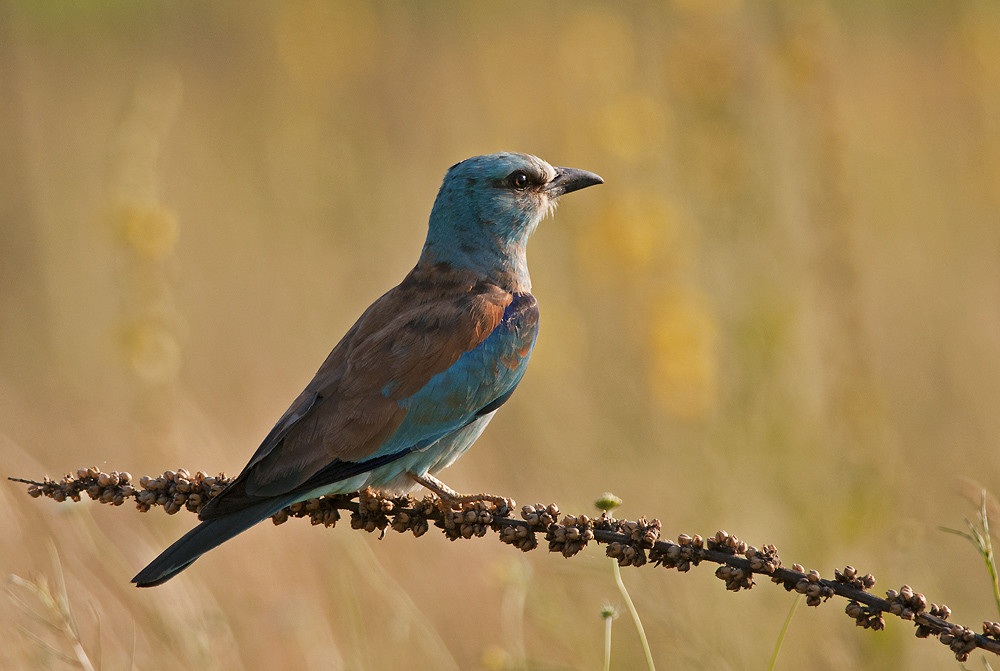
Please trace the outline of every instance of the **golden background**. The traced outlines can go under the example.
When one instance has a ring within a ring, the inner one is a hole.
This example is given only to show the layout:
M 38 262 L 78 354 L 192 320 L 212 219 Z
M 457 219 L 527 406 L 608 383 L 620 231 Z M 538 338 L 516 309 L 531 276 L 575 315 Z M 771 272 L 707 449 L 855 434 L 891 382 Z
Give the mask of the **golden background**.
M 511 149 L 602 174 L 607 184 L 572 195 L 540 228 L 528 251 L 543 324 L 529 373 L 478 445 L 442 478 L 460 491 L 491 491 L 584 514 L 605 489 L 626 500 L 619 515 L 659 517 L 669 537 L 725 529 L 754 544 L 776 543 L 783 559 L 831 574 L 848 563 L 875 574 L 879 593 L 908 582 L 970 626 L 997 616 L 983 562 L 963 539 L 939 531 L 975 515 L 979 487 L 1000 490 L 1000 10 L 994 2 L 758 2 L 734 0 L 602 3 L 77 2 L 0 0 L 0 445 L 5 475 L 40 478 L 91 465 L 149 475 L 173 468 L 237 473 L 270 427 L 366 305 L 402 278 L 417 258 L 434 195 L 447 166 L 475 154 Z M 524 555 L 491 539 L 449 543 L 436 530 L 421 538 L 263 524 L 209 554 L 179 578 L 153 591 L 131 588 L 130 576 L 195 522 L 194 517 L 28 499 L 21 484 L 0 486 L 0 573 L 56 582 L 49 545 L 57 549 L 84 650 L 105 667 L 231 669 L 597 669 L 603 657 L 602 605 L 621 606 L 608 560 L 596 545 L 569 562 L 540 550 Z M 764 669 L 793 598 L 768 583 L 734 596 L 704 565 L 685 575 L 650 567 L 623 571 L 660 668 Z M 837 601 L 795 613 L 776 668 L 938 669 L 954 664 L 947 649 L 892 617 L 880 634 L 857 629 Z M 15 628 L 23 627 L 67 652 L 67 643 L 8 602 L 0 612 L 2 668 L 70 668 Z M 642 649 L 626 615 L 615 622 L 613 669 L 642 669 Z

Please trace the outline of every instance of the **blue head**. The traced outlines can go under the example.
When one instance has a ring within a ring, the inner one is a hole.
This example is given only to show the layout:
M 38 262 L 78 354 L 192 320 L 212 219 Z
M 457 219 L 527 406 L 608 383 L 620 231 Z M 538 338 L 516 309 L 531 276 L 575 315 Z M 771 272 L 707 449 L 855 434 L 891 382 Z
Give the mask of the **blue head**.
M 566 193 L 604 182 L 597 174 L 570 168 L 555 168 L 534 156 L 515 153 L 498 153 L 470 158 L 451 167 L 446 175 L 431 212 L 428 235 L 421 258 L 422 263 L 447 263 L 456 268 L 473 270 L 510 291 L 527 291 L 530 287 L 525 252 L 526 241 L 543 217 L 554 208 L 558 197 Z

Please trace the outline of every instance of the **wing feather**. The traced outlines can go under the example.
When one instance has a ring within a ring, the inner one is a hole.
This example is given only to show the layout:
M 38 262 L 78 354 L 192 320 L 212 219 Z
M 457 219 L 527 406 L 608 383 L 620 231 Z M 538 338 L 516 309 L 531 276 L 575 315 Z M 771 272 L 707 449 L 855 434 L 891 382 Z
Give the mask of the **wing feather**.
M 479 280 L 472 274 L 440 264 L 428 267 L 417 266 L 402 283 L 372 304 L 332 351 L 309 384 L 273 427 L 239 477 L 201 512 L 202 519 L 211 519 L 255 504 L 262 497 L 285 495 L 307 486 L 313 476 L 336 462 L 362 462 L 376 454 L 401 425 L 410 410 L 399 402 L 416 394 L 436 375 L 452 366 L 464 353 L 473 350 L 497 328 L 514 296 L 497 286 Z M 384 461 L 388 455 L 381 453 L 378 461 Z

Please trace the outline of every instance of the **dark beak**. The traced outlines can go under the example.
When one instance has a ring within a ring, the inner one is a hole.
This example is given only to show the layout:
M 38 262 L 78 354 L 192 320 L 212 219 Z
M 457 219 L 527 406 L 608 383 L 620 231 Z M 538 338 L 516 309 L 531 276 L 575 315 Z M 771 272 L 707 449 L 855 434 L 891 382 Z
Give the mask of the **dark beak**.
M 562 167 L 556 167 L 556 177 L 546 185 L 546 189 L 553 198 L 594 185 L 603 184 L 604 180 L 596 174 L 584 170 Z

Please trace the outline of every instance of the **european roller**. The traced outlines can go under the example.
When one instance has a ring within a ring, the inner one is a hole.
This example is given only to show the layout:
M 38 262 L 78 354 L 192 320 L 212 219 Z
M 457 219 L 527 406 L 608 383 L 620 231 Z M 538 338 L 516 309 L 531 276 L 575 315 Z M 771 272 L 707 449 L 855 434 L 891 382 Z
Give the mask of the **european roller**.
M 536 157 L 517 153 L 499 153 L 470 158 L 449 168 L 430 213 L 427 237 L 418 262 L 400 284 L 377 299 L 338 343 L 313 378 L 273 427 L 237 478 L 200 511 L 200 524 L 175 542 L 132 579 L 138 587 L 156 586 L 170 579 L 208 551 L 291 504 L 324 495 L 348 493 L 367 487 L 404 493 L 421 484 L 434 492 L 447 504 L 497 497 L 458 495 L 433 476 L 457 460 L 478 439 L 500 406 L 509 399 L 525 372 L 538 332 L 539 308 L 531 293 L 525 242 L 562 195 L 604 182 L 600 176 L 580 169 L 553 167 Z

